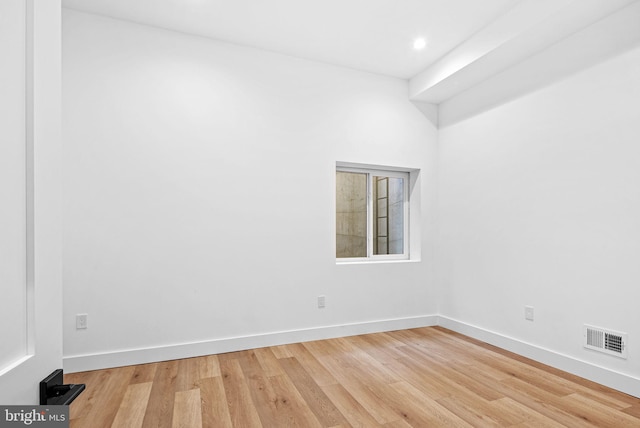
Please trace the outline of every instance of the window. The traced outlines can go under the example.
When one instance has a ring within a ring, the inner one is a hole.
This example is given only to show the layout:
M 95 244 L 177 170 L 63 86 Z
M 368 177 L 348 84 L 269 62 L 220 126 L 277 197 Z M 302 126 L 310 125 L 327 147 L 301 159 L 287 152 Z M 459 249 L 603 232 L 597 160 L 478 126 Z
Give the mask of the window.
M 364 260 L 409 259 L 408 238 L 409 216 L 409 173 L 404 171 L 338 166 L 336 170 L 336 258 L 341 261 Z

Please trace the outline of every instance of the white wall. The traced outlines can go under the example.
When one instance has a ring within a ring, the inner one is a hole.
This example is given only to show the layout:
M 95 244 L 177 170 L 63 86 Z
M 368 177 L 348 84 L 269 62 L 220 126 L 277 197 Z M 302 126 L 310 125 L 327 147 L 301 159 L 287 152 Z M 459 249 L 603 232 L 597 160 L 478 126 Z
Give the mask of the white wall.
M 407 98 L 407 82 L 67 10 L 63 16 L 64 240 L 64 347 L 66 371 L 224 350 L 215 340 L 229 339 L 231 348 L 342 333 L 425 324 L 436 310 L 436 298 L 431 276 L 434 236 L 432 228 L 436 129 Z M 412 231 L 421 235 L 421 261 L 370 265 L 335 265 L 334 185 L 336 161 L 421 168 L 420 187 L 422 222 Z M 75 330 L 76 313 L 88 313 L 88 330 Z M 300 329 L 316 333 L 287 334 L 262 340 L 260 335 Z M 168 351 L 173 344 L 193 344 L 204 341 L 212 346 L 186 346 L 173 353 Z M 316 308 L 316 295 L 326 295 L 327 309 Z M 333 331 L 322 327 L 357 324 Z
M 471 327 L 581 361 L 635 378 L 635 384 L 629 389 L 640 395 L 640 313 L 637 306 L 640 301 L 640 108 L 640 49 L 636 48 L 548 87 L 441 130 L 439 136 L 438 277 L 443 291 L 439 311 L 441 315 Z M 629 357 L 625 360 L 587 350 L 582 347 L 582 327 L 586 323 L 629 333 Z M 531 322 L 524 319 L 524 305 L 535 306 L 535 320 Z

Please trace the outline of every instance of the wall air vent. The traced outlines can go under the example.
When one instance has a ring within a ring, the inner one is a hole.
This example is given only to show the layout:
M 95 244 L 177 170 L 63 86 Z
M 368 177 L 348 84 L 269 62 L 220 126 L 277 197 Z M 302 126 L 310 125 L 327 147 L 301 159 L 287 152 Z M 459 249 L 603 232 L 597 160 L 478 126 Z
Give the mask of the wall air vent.
M 627 359 L 627 349 L 628 337 L 627 333 L 622 333 L 593 326 L 585 325 L 584 328 L 584 347 L 590 349 L 616 356 Z

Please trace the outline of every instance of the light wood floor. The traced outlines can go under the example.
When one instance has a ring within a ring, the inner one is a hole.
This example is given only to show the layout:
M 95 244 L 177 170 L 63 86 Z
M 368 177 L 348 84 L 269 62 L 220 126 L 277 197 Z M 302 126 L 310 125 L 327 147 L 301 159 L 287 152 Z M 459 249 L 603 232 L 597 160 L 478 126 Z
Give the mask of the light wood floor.
M 423 328 L 280 346 L 202 357 L 66 375 L 67 383 L 85 383 L 88 389 L 70 406 L 71 428 L 135 427 L 304 427 L 420 427 L 471 426 L 478 427 L 507 426 L 530 427 L 640 427 L 640 399 L 635 398 L 438 327 Z

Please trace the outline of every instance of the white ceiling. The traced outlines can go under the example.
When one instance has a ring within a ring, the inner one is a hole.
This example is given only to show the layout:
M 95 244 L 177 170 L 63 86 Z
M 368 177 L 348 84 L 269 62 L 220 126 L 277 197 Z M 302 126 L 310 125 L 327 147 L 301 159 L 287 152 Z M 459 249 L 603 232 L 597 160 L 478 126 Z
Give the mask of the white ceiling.
M 423 70 L 515 5 L 520 0 L 62 0 L 65 7 L 202 36 L 385 75 L 408 79 Z M 428 41 L 428 48 L 416 52 L 411 45 L 416 37 L 425 37 Z
M 486 102 L 493 98 L 507 99 L 519 91 L 530 90 L 572 73 L 640 42 L 640 0 L 62 0 L 64 7 L 276 52 L 355 69 L 409 80 L 409 98 L 413 101 L 440 105 L 442 113 L 455 104 L 457 110 L 466 109 L 480 99 Z M 416 37 L 425 37 L 429 43 L 424 50 L 415 51 L 411 45 Z

